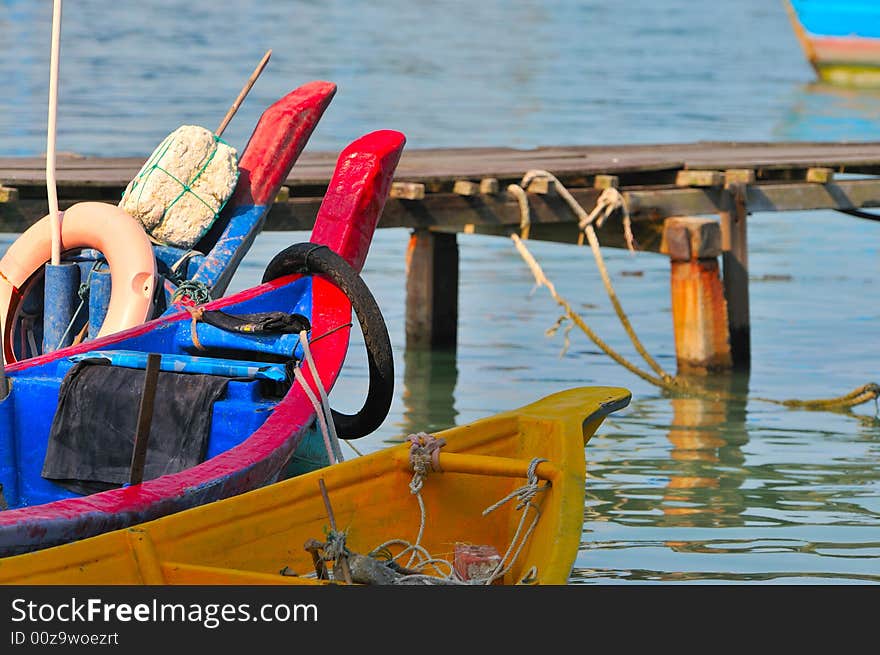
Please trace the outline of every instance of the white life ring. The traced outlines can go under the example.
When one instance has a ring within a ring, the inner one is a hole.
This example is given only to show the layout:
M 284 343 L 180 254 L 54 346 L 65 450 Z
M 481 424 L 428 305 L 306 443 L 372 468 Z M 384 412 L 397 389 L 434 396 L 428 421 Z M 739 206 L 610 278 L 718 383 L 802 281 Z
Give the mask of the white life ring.
M 81 202 L 62 212 L 61 229 L 61 252 L 77 248 L 93 248 L 101 252 L 107 260 L 111 277 L 111 295 L 106 317 L 97 336 L 105 336 L 140 324 L 150 318 L 156 277 L 156 264 L 150 241 L 139 222 L 117 206 L 98 202 Z M 45 216 L 25 231 L 9 248 L 0 261 L 0 323 L 3 327 L 3 351 L 7 362 L 16 361 L 11 345 L 10 336 L 16 308 L 21 299 L 21 288 L 51 257 L 50 216 Z

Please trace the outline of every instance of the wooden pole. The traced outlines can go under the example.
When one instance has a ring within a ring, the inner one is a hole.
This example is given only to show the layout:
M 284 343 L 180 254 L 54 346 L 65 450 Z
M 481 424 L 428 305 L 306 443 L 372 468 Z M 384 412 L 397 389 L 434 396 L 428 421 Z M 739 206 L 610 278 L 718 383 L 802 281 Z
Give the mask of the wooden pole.
M 265 54 L 251 75 L 228 111 L 224 118 L 215 132 L 216 137 L 220 137 L 237 111 L 269 60 L 272 50 L 268 49 Z
M 60 41 L 60 35 L 62 8 L 62 0 L 54 0 L 51 40 L 49 98 L 47 140 L 46 169 L 46 175 L 51 235 L 51 264 L 56 265 L 60 264 L 61 240 L 61 225 L 59 212 L 55 174 L 56 162 L 56 138 Z
M 456 235 L 452 233 L 441 233 L 423 229 L 412 231 L 407 253 L 406 340 L 406 348 L 432 348 L 455 347 L 457 339 L 458 305 L 458 280 L 459 258 Z
M 9 394 L 9 381 L 6 375 L 5 366 L 5 355 L 0 353 L 0 401 L 4 400 Z M 0 324 L 0 344 L 3 344 L 3 326 Z
M 335 516 L 332 508 L 327 490 L 323 478 L 319 478 L 319 487 L 330 523 L 331 528 L 335 533 L 337 530 Z M 342 569 L 345 580 L 347 584 L 352 584 L 352 578 L 347 557 L 344 555 L 340 555 L 339 562 Z
M 153 413 L 154 403 L 161 360 L 161 355 L 157 353 L 149 353 L 147 360 L 144 385 L 139 410 L 135 437 L 130 468 L 129 485 L 140 484 L 143 480 L 146 456 Z
M 727 302 L 727 307 L 731 354 L 734 368 L 740 370 L 748 370 L 750 366 L 750 324 L 747 235 L 747 185 L 740 183 L 732 183 L 727 185 L 725 192 L 724 210 L 720 212 L 721 224 L 721 238 L 724 294 Z
M 721 237 L 719 224 L 709 219 L 694 217 L 673 217 L 665 221 L 660 252 L 670 255 L 672 309 L 677 361 L 679 374 L 703 374 L 714 371 L 731 369 L 732 363 L 729 339 L 727 311 L 719 272 L 718 257 L 721 253 Z

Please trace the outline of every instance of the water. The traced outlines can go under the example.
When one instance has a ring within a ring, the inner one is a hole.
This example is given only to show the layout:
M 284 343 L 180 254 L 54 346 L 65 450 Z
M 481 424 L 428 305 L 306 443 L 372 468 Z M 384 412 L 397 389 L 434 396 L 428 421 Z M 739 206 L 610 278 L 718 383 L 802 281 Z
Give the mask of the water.
M 411 147 L 684 142 L 699 140 L 879 140 L 880 95 L 815 85 L 788 24 L 782 3 L 744 0 L 698 4 L 682 0 L 599 2 L 384 2 L 380 7 L 348 2 L 153 1 L 139 4 L 82 0 L 64 7 L 59 149 L 97 155 L 146 155 L 171 129 L 188 122 L 214 127 L 265 49 L 274 48 L 272 60 L 224 136 L 241 149 L 262 109 L 292 88 L 312 79 L 331 79 L 340 89 L 308 148 L 335 151 L 372 129 L 400 129 Z M 560 358 L 561 338 L 543 336 L 559 312 L 544 289 L 531 293 L 534 281 L 507 239 L 461 234 L 460 334 L 457 353 L 404 352 L 405 230 L 379 230 L 363 274 L 384 311 L 395 350 L 397 389 L 391 413 L 380 430 L 357 444 L 361 450 L 375 451 L 415 430 L 436 430 L 530 402 L 554 391 L 581 385 L 623 385 L 634 392 L 632 405 L 607 420 L 587 447 L 588 480 L 582 544 L 570 582 L 880 582 L 880 429 L 873 404 L 842 414 L 796 411 L 765 403 L 671 400 L 612 362 L 576 331 L 569 352 Z M 877 343 L 880 224 L 827 212 L 752 215 L 749 234 L 753 363 L 751 376 L 718 382 L 756 397 L 810 398 L 840 395 L 868 381 L 879 381 Z M 0 0 L 0 155 L 33 155 L 44 151 L 51 2 Z M 611 277 L 641 339 L 664 367 L 674 370 L 667 260 L 659 255 L 606 250 Z M 636 359 L 605 296 L 587 248 L 529 242 L 559 290 L 610 344 Z M 233 280 L 232 291 L 257 283 L 269 258 L 304 233 L 261 234 Z M 362 341 L 355 339 L 343 377 L 331 396 L 339 410 L 356 410 L 367 386 Z

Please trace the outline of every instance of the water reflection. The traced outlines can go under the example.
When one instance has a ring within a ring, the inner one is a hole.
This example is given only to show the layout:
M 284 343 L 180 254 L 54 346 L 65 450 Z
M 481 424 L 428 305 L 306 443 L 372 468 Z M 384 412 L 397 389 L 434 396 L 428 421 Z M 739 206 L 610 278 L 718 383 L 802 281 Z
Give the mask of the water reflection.
M 773 137 L 782 140 L 835 141 L 880 141 L 880 89 L 859 89 L 834 86 L 826 83 L 815 82 L 793 88 L 788 108 L 773 130 Z
M 655 397 L 633 404 L 634 414 L 616 419 L 612 432 L 588 445 L 588 481 L 583 541 L 570 582 L 643 581 L 682 582 L 711 581 L 854 582 L 880 581 L 880 534 L 878 530 L 880 475 L 875 464 L 880 445 L 876 429 L 860 424 L 850 415 L 780 409 L 754 401 Z M 722 377 L 717 388 L 744 399 L 749 381 L 742 376 Z M 666 445 L 643 432 L 647 428 L 666 435 Z
M 456 426 L 455 391 L 458 375 L 455 349 L 439 350 L 430 350 L 407 348 L 404 354 L 404 387 L 402 396 L 404 405 L 403 419 L 401 423 L 401 436 L 419 432 L 433 432 Z
M 742 524 L 741 515 L 745 507 L 740 488 L 745 478 L 743 447 L 747 442 L 745 402 L 720 399 L 688 398 L 673 398 L 669 400 L 672 410 L 672 418 L 667 438 L 672 445 L 668 467 L 669 478 L 660 506 L 664 519 L 663 524 L 705 527 Z M 729 375 L 700 380 L 704 388 L 745 399 L 748 390 L 748 378 L 744 375 Z M 677 547 L 678 543 L 668 542 L 669 547 Z

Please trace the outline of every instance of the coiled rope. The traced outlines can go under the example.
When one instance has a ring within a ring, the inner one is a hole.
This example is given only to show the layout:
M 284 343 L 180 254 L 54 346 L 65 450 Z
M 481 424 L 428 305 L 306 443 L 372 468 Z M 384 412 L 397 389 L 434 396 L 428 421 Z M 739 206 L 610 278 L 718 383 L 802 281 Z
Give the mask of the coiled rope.
M 184 298 L 188 298 L 192 303 L 198 305 L 206 303 L 212 300 L 211 292 L 208 286 L 203 282 L 192 280 L 185 280 L 180 283 L 171 296 L 171 302 L 174 303 Z
M 578 326 L 596 345 L 618 363 L 642 379 L 669 392 L 717 400 L 738 400 L 740 396 L 724 392 L 712 392 L 695 387 L 679 376 L 673 376 L 665 372 L 643 346 L 620 303 L 607 271 L 594 225 L 598 226 L 616 210 L 623 210 L 625 235 L 629 249 L 634 249 L 629 212 L 624 198 L 616 188 L 608 188 L 601 194 L 593 211 L 588 213 L 553 174 L 542 170 L 529 170 L 519 185 L 511 185 L 507 188 L 518 187 L 512 194 L 518 200 L 521 216 L 521 225 L 530 226 L 528 197 L 523 189 L 533 180 L 540 177 L 548 179 L 555 185 L 556 190 L 579 220 L 579 228 L 588 240 L 607 293 L 618 317 L 635 348 L 655 374 L 640 368 L 605 343 L 557 291 L 518 234 L 511 234 L 515 247 L 530 269 L 538 287 L 545 287 L 564 312 L 547 332 L 549 337 L 567 320 Z M 834 411 L 853 407 L 880 398 L 880 384 L 868 383 L 844 395 L 834 398 L 805 400 L 799 399 L 781 400 L 754 396 L 753 400 L 794 408 Z M 567 348 L 570 326 L 565 332 Z
M 409 554 L 406 569 L 420 571 L 396 579 L 393 584 L 482 584 L 489 585 L 509 572 L 534 530 L 541 515 L 540 508 L 533 501 L 535 496 L 549 488 L 549 482 L 540 486 L 536 473 L 537 465 L 547 459 L 533 458 L 527 470 L 527 482 L 484 510 L 481 515 L 485 516 L 514 499 L 519 499 L 515 511 L 523 511 L 517 528 L 507 550 L 496 567 L 487 577 L 474 580 L 465 580 L 460 577 L 453 564 L 445 559 L 434 557 L 421 544 L 426 524 L 426 511 L 421 492 L 429 473 L 442 471 L 439 461 L 440 449 L 445 445 L 446 441 L 425 432 L 409 435 L 410 451 L 409 457 L 413 475 L 409 485 L 410 493 L 416 496 L 420 510 L 420 524 L 415 541 L 411 543 L 403 539 L 391 539 L 370 550 L 369 557 L 383 556 L 390 564 Z M 533 565 L 523 577 L 522 582 L 530 582 L 537 574 L 537 569 Z M 397 555 L 391 556 L 390 546 L 403 546 L 402 550 Z M 534 514 L 529 526 L 524 529 L 530 509 Z M 436 571 L 434 575 L 420 573 L 431 566 Z

